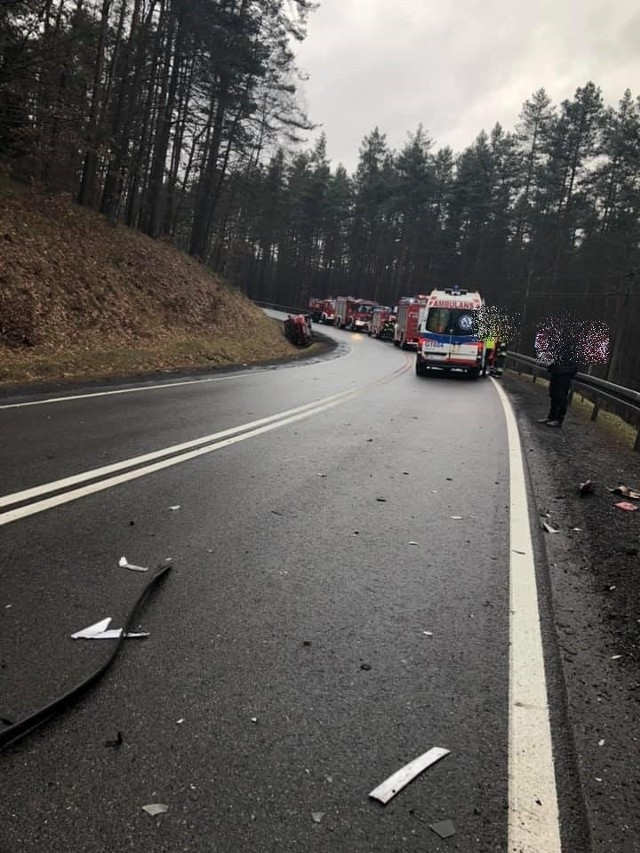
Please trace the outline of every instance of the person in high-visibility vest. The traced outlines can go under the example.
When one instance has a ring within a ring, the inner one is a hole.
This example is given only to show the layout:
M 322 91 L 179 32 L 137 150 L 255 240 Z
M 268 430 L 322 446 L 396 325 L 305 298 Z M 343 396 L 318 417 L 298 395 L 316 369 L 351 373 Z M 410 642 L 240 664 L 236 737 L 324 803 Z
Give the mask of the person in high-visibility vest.
M 493 367 L 496 343 L 496 339 L 493 337 L 485 339 L 484 343 L 485 349 L 485 354 L 483 371 L 483 375 L 487 375 L 488 371 Z

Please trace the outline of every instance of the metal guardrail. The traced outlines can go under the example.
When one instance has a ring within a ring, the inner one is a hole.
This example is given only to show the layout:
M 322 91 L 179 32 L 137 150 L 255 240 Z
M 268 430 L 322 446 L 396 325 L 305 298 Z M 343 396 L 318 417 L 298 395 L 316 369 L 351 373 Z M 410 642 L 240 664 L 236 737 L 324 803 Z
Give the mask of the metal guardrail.
M 640 453 L 640 392 L 584 373 L 577 373 L 572 383 L 572 388 L 591 401 L 595 405 L 590 420 L 596 421 L 602 402 L 612 404 L 616 410 L 616 414 L 620 414 L 627 423 L 637 429 L 633 450 Z M 526 372 L 531 373 L 535 381 L 538 376 L 548 376 L 546 369 L 537 360 L 529 356 L 509 351 L 506 358 L 514 363 L 519 373 Z
M 617 414 L 624 411 L 623 419 L 631 426 L 637 429 L 633 450 L 640 453 L 640 392 L 584 373 L 577 373 L 572 383 L 571 397 L 574 390 L 579 390 L 580 394 L 590 400 L 595 405 L 590 420 L 596 421 L 603 402 L 615 406 Z M 508 350 L 507 359 L 514 363 L 519 373 L 523 372 L 522 368 L 526 368 L 525 372 L 530 372 L 534 377 L 533 382 L 539 376 L 544 377 L 548 375 L 546 369 L 534 358 Z M 298 308 L 265 302 L 254 301 L 256 305 L 289 313 L 305 313 Z

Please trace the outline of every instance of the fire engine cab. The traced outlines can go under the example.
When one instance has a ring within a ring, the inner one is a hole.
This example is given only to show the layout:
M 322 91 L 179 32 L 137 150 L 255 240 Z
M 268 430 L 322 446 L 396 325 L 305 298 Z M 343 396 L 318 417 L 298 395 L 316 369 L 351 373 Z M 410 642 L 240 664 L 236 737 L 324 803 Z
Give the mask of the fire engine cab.
M 349 297 L 338 297 L 336 300 L 336 314 L 335 325 L 339 328 L 346 328 L 353 331 L 364 332 L 368 332 L 372 317 L 372 313 L 375 303 L 366 300 Z
M 374 306 L 372 313 L 372 318 L 368 334 L 372 337 L 385 340 L 389 340 L 393 338 L 393 329 L 395 322 L 396 316 L 394 308 L 386 306 Z
M 478 292 L 450 288 L 443 290 L 433 290 L 426 301 L 419 325 L 416 365 L 416 374 L 425 375 L 432 371 L 462 371 L 472 378 L 477 378 L 481 372 L 484 355 L 484 344 L 476 335 L 476 313 L 485 303 Z
M 317 323 L 329 324 L 333 324 L 335 317 L 335 300 L 330 298 L 324 299 L 311 297 L 309 300 L 309 309 L 313 321 Z
M 394 336 L 394 345 L 399 346 L 403 349 L 407 349 L 411 346 L 417 346 L 418 342 L 418 329 L 420 320 L 429 297 L 425 295 L 417 295 L 413 297 L 403 297 L 400 301 L 398 307 L 397 321 Z

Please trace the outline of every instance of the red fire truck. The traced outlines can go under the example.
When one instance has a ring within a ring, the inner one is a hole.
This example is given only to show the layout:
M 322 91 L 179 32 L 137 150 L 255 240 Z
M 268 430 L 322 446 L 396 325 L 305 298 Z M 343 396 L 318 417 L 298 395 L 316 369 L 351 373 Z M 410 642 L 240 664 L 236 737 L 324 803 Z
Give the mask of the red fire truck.
M 375 306 L 372 312 L 372 318 L 368 334 L 372 337 L 380 339 L 389 340 L 393 339 L 393 331 L 389 336 L 389 328 L 393 329 L 396 317 L 395 311 L 393 308 L 382 306 Z
M 396 327 L 394 335 L 394 345 L 406 350 L 411 346 L 417 346 L 418 342 L 418 328 L 428 301 L 428 295 L 418 295 L 411 297 L 404 297 L 399 301 Z
M 335 311 L 336 315 L 335 324 L 338 328 L 346 328 L 353 331 L 364 332 L 368 332 L 372 317 L 372 312 L 376 304 L 371 301 L 349 297 L 338 297 L 336 300 L 336 306 Z
M 312 297 L 309 301 L 309 309 L 313 322 L 327 324 L 333 324 L 335 320 L 335 300 L 331 298 L 322 299 Z

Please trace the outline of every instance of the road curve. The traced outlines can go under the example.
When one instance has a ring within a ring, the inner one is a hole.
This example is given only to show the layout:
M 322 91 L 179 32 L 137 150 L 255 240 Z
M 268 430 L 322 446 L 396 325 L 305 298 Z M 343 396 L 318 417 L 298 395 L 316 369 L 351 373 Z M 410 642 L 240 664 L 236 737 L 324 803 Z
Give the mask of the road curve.
M 12 721 L 45 704 L 88 675 L 108 654 L 111 641 L 71 640 L 70 634 L 107 616 L 120 625 L 149 575 L 118 567 L 120 556 L 147 567 L 172 562 L 173 570 L 138 618 L 149 638 L 130 640 L 106 677 L 70 709 L 0 755 L 4 784 L 2 853 L 46 851 L 174 853 L 178 851 L 439 851 L 559 851 L 553 823 L 570 853 L 581 853 L 586 836 L 548 625 L 547 601 L 539 600 L 555 756 L 549 779 L 560 779 L 558 828 L 554 790 L 513 753 L 513 691 L 531 687 L 534 652 L 510 668 L 510 571 L 526 549 L 514 543 L 514 512 L 522 512 L 524 487 L 514 510 L 514 465 L 519 456 L 494 382 L 415 377 L 412 355 L 363 336 L 327 329 L 325 333 L 348 345 L 345 356 L 273 369 L 244 370 L 186 383 L 171 381 L 94 397 L 95 387 L 53 403 L 39 396 L 3 399 L 0 411 L 2 618 L 1 715 Z M 451 751 L 382 807 L 367 795 L 396 770 L 435 745 Z M 545 707 L 517 701 L 521 716 L 549 718 Z M 451 819 L 456 833 L 444 840 L 430 827 Z M 168 805 L 168 812 L 152 818 L 141 807 L 155 802 Z M 523 640 L 534 648 L 538 623 Z

